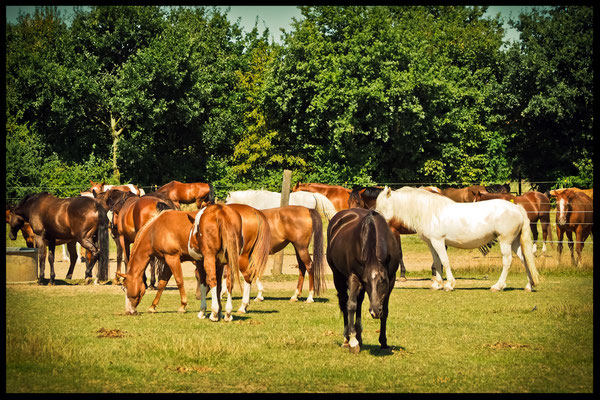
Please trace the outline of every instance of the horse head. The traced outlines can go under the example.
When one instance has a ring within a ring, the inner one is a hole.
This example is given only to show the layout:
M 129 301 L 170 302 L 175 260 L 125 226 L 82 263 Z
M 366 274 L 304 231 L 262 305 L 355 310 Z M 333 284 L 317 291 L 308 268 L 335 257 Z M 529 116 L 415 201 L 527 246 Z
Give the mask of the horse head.
M 137 277 L 132 277 L 129 273 L 125 274 L 119 273 L 121 272 L 116 272 L 117 275 L 123 279 L 122 284 L 122 289 L 126 295 L 125 300 L 125 304 L 126 314 L 133 315 L 137 315 L 137 307 L 145 293 L 145 289 L 146 289 L 141 276 Z
M 561 191 L 556 194 L 556 201 L 557 207 L 556 216 L 556 220 L 559 225 L 565 225 L 567 222 L 567 216 L 571 208 L 571 203 L 576 196 L 575 191 L 568 189 L 566 189 Z
M 394 217 L 393 205 L 392 198 L 392 191 L 390 187 L 385 186 L 377 198 L 376 203 L 375 209 L 383 216 L 386 221 L 388 221 Z
M 17 236 L 19 230 L 24 226 L 25 220 L 22 216 L 17 214 L 14 209 L 10 208 L 12 209 L 7 209 L 7 221 L 10 226 L 9 236 L 11 240 L 16 240 Z

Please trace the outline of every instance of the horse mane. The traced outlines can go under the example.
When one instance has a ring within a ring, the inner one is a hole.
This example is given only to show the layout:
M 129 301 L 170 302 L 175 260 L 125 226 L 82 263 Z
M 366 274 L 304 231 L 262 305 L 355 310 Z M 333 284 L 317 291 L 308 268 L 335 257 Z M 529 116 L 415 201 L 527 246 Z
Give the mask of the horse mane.
M 15 205 L 13 209 L 17 209 L 25 204 L 29 201 L 36 200 L 41 197 L 47 195 L 51 195 L 51 194 L 45 191 L 37 193 L 30 193 L 28 194 Z
M 406 227 L 417 232 L 421 232 L 423 226 L 427 224 L 442 209 L 456 202 L 451 199 L 426 190 L 406 186 L 391 192 L 392 194 L 394 215 L 400 217 L 398 210 L 402 209 L 401 220 Z
M 377 243 L 374 220 L 374 210 L 370 210 L 361 221 L 360 224 L 360 261 L 365 264 L 376 254 L 375 250 Z
M 362 195 L 364 197 L 362 198 L 376 199 L 383 189 L 384 188 L 374 187 L 366 187 Z

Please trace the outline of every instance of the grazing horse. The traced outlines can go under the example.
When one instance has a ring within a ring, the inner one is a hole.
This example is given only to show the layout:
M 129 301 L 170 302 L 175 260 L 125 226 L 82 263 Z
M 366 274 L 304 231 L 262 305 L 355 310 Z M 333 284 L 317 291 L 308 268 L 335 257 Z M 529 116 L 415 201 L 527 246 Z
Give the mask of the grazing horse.
M 35 248 L 35 235 L 29 223 L 25 221 L 20 230 L 28 248 Z M 9 223 L 11 214 L 12 207 L 6 204 L 6 223 Z M 16 240 L 16 237 L 12 240 Z
M 128 265 L 130 257 L 130 246 L 135 240 L 137 234 L 146 223 L 162 209 L 174 209 L 175 205 L 168 199 L 163 199 L 148 195 L 140 197 L 130 194 L 120 198 L 115 204 L 112 197 L 107 198 L 107 205 L 113 212 L 113 222 L 115 235 L 118 239 L 117 250 L 117 267 L 115 277 L 113 282 L 119 285 L 119 280 L 123 251 L 125 254 L 125 265 Z M 154 288 L 155 283 L 156 263 L 152 257 L 151 278 L 150 288 Z M 145 282 L 145 274 L 143 277 Z
M 169 267 L 162 270 L 159 281 L 157 294 L 147 312 L 155 312 L 162 293 L 170 277 L 174 275 L 180 295 L 181 304 L 177 312 L 186 312 L 187 300 L 181 266 L 181 261 L 197 261 L 188 254 L 188 241 L 192 224 L 189 217 L 195 218 L 198 211 L 189 212 L 174 210 L 162 210 L 153 216 L 139 231 L 131 252 L 131 256 L 127 265 L 127 273 L 123 274 L 117 271 L 117 275 L 123 279 L 123 289 L 126 294 L 125 310 L 127 314 L 137 314 L 137 307 L 145 293 L 145 286 L 142 279 L 144 272 L 152 257 L 156 257 L 164 261 Z
M 314 302 L 313 294 L 320 295 L 325 288 L 323 244 L 323 231 L 321 218 L 316 210 L 300 206 L 288 206 L 262 210 L 268 221 L 271 235 L 271 246 L 270 255 L 283 250 L 290 242 L 294 247 L 299 270 L 299 276 L 295 292 L 290 301 L 298 301 L 298 297 L 302 292 L 305 274 L 308 270 L 309 282 L 309 294 L 305 302 L 310 303 Z M 313 251 L 314 263 L 310 256 L 308 247 L 313 236 Z M 257 277 L 257 284 L 259 291 L 257 299 L 262 299 L 262 285 Z
M 357 208 L 352 208 L 338 213 L 330 222 L 328 228 L 327 261 L 332 271 L 340 308 L 344 317 L 344 338 L 343 347 L 349 347 L 351 353 L 359 353 L 362 343 L 361 309 L 366 290 L 370 301 L 369 311 L 372 317 L 380 319 L 379 342 L 382 350 L 387 348 L 386 327 L 389 297 L 393 289 L 400 258 L 400 253 L 395 239 L 383 217 L 375 211 Z
M 562 253 L 562 248 L 563 234 L 566 234 L 571 255 L 571 260 L 572 264 L 581 267 L 582 263 L 582 251 L 585 241 L 592 231 L 593 223 L 593 200 L 584 193 L 571 190 L 565 190 L 556 194 L 556 202 L 557 206 L 556 217 L 556 229 L 557 229 L 559 261 Z M 574 231 L 576 235 L 577 264 L 575 261 L 572 236 Z
M 525 209 L 521 206 L 499 199 L 469 203 L 457 203 L 448 198 L 420 189 L 406 187 L 393 191 L 387 187 L 377 197 L 376 208 L 388 221 L 393 218 L 398 218 L 409 228 L 414 230 L 429 247 L 433 257 L 436 274 L 432 289 L 442 289 L 441 265 L 445 269 L 447 281 L 444 290 L 454 290 L 455 280 L 451 271 L 446 246 L 468 249 L 481 247 L 494 239 L 498 240 L 502 254 L 503 266 L 502 273 L 497 283 L 491 287 L 492 292 L 502 290 L 506 287 L 506 279 L 512 260 L 512 250 L 516 253 L 527 271 L 528 281 L 525 291 L 530 291 L 539 282 L 539 278 L 532 249 L 531 229 Z
M 585 194 L 593 200 L 593 188 L 589 189 L 581 189 L 574 187 L 570 188 L 566 188 L 556 189 L 550 190 L 549 194 L 551 197 L 555 197 L 560 193 L 564 191 L 569 189 L 575 192 L 581 192 Z
M 98 260 L 97 280 L 108 280 L 108 220 L 105 210 L 94 200 L 86 197 L 58 198 L 46 192 L 28 195 L 13 208 L 10 217 L 10 238 L 14 240 L 18 231 L 28 221 L 35 235 L 36 246 L 39 250 L 39 270 L 38 283 L 42 282 L 44 278 L 46 251 L 47 246 L 49 250 L 48 260 L 51 268 L 50 279 L 51 286 L 55 283 L 54 260 L 55 247 L 58 241 L 72 242 L 75 240 L 91 253 L 91 260 L 86 259 L 86 282 L 91 282 L 92 268 Z M 76 257 L 74 257 L 67 275 L 71 274 Z M 71 246 L 75 248 L 75 243 Z
M 299 182 L 292 188 L 292 192 L 304 191 L 322 194 L 328 198 L 335 207 L 336 211 L 340 211 L 348 208 L 348 201 L 351 190 L 341 186 L 316 183 L 302 183 Z
M 234 191 L 229 193 L 226 199 L 226 204 L 231 204 L 235 203 L 248 205 L 254 208 L 261 210 L 279 207 L 281 206 L 281 193 L 262 190 L 246 190 L 242 191 Z M 289 201 L 289 205 L 294 205 L 303 206 L 311 209 L 315 209 L 329 221 L 337 212 L 332 202 L 325 196 L 319 193 L 315 193 L 300 191 L 290 193 Z
M 170 198 L 176 205 L 179 209 L 180 204 L 188 204 L 195 203 L 197 209 L 201 209 L 204 203 L 209 203 L 214 204 L 215 200 L 214 188 L 211 183 L 196 182 L 192 183 L 184 183 L 174 180 L 158 188 L 155 193 L 163 194 Z
M 541 222 L 543 241 L 542 252 L 546 254 L 546 242 L 552 243 L 552 232 L 550 222 L 550 201 L 547 196 L 542 193 L 535 191 L 531 191 L 519 196 L 515 196 L 508 193 L 477 193 L 474 201 L 483 201 L 493 199 L 501 199 L 512 202 L 516 204 L 520 204 L 526 210 L 534 240 L 533 247 L 533 253 L 535 253 L 537 248 L 536 243 L 538 239 L 537 221 Z
M 103 182 L 94 182 L 90 180 L 91 187 L 87 190 L 95 195 L 94 196 L 98 194 L 109 190 L 110 189 L 117 189 L 123 191 L 129 191 L 138 196 L 144 195 L 144 191 L 136 186 L 132 184 L 120 185 L 108 185 Z
M 474 202 L 477 193 L 487 193 L 486 187 L 479 185 L 472 185 L 472 186 L 461 188 L 447 188 L 442 190 L 441 194 L 459 203 Z

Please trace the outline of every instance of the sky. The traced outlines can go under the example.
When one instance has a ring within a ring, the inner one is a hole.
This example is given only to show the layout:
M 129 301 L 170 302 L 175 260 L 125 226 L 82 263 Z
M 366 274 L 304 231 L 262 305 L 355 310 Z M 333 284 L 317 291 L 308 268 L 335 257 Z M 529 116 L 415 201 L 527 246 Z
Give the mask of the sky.
M 269 27 L 269 33 L 274 41 L 280 43 L 281 37 L 280 28 L 284 28 L 287 33 L 291 31 L 292 18 L 301 19 L 301 14 L 299 9 L 295 6 L 231 6 L 228 15 L 231 22 L 235 23 L 239 17 L 241 27 L 246 31 L 251 31 L 254 26 L 257 16 L 259 32 Z M 532 9 L 532 6 L 519 6 L 489 6 L 487 15 L 494 16 L 499 12 L 506 22 L 510 18 L 516 19 L 520 11 Z M 33 14 L 36 6 L 6 6 L 6 14 L 7 22 L 16 23 L 19 10 Z M 518 40 L 518 33 L 505 24 L 506 34 L 506 40 Z M 72 11 L 72 6 L 58 6 L 62 13 Z M 224 10 L 228 6 L 222 6 Z

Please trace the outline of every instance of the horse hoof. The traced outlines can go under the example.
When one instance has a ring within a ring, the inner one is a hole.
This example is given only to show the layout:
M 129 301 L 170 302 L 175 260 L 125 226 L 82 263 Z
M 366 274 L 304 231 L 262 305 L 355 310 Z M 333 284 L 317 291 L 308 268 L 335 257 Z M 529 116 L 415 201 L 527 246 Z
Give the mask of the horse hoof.
M 53 285 L 52 286 L 56 285 L 56 283 L 52 278 L 49 282 L 49 285 Z
M 231 322 L 233 319 L 232 315 L 229 313 L 225 315 L 224 320 L 226 322 Z
M 186 309 L 184 307 L 180 307 L 177 312 L 180 313 L 186 313 Z
M 399 278 L 398 281 L 402 282 L 406 282 L 407 281 L 406 277 L 403 276 Z
M 219 320 L 219 318 L 217 314 L 213 313 L 211 313 L 211 316 L 210 314 L 209 319 L 213 322 L 218 322 Z
M 290 297 L 290 302 L 298 302 L 298 298 L 296 297 L 292 297 L 291 299 Z
M 350 346 L 349 351 L 352 354 L 358 354 L 360 351 L 360 346 L 358 345 L 354 346 Z
M 198 316 L 199 319 L 204 319 L 206 318 L 205 313 L 204 311 L 200 311 L 197 316 Z
M 157 311 L 154 307 L 150 307 L 148 310 L 149 313 L 157 313 Z
M 68 280 L 72 279 L 72 275 L 67 275 L 65 279 L 70 279 Z
M 314 303 L 314 299 L 309 297 L 308 299 L 307 297 L 306 303 Z
M 492 286 L 491 289 L 490 287 L 491 292 L 499 292 L 502 290 L 500 289 Z
M 84 283 L 87 285 L 88 285 L 92 282 L 92 278 L 88 278 L 90 277 L 86 278 L 85 279 Z
M 348 339 L 344 338 L 344 340 L 341 346 L 343 348 L 347 348 L 351 347 L 349 345 Z
M 260 302 L 264 300 L 264 299 L 261 295 L 260 297 L 258 296 L 253 300 L 259 302 Z

